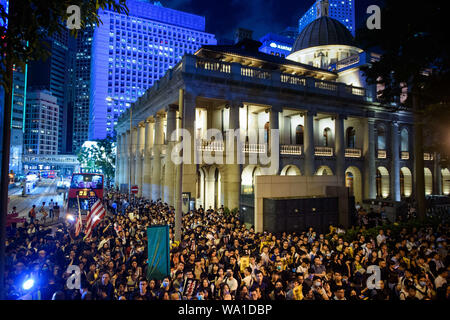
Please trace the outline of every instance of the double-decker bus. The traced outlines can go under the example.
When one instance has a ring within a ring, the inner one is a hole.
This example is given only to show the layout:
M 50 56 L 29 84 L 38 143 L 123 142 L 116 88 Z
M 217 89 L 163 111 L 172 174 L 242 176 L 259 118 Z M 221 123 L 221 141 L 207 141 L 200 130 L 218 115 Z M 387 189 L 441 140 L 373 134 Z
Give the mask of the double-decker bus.
M 104 178 L 102 174 L 94 173 L 73 173 L 70 184 L 68 194 L 68 200 L 67 204 L 66 217 L 71 220 L 78 215 L 78 201 L 79 201 L 81 212 L 81 214 L 85 216 L 88 212 L 89 209 L 88 202 L 89 197 L 95 195 L 98 199 L 103 199 Z

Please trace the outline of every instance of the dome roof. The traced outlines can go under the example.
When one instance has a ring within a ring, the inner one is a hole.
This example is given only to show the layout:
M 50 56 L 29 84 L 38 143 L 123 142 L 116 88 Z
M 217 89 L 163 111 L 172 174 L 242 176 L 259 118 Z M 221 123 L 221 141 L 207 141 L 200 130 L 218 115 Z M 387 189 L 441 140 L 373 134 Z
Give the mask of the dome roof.
M 323 16 L 308 24 L 298 36 L 293 46 L 292 53 L 303 49 L 317 46 L 330 45 L 344 45 L 355 46 L 353 37 L 349 30 L 340 22 L 327 16 Z

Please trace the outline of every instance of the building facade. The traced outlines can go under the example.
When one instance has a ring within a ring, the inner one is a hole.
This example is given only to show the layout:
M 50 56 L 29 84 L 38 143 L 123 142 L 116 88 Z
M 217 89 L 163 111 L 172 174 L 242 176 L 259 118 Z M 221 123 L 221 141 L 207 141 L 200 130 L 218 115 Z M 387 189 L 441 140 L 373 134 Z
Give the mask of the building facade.
M 45 90 L 37 90 L 28 92 L 26 104 L 27 113 L 26 111 L 25 132 L 24 139 L 25 155 L 29 154 L 38 155 L 54 155 L 58 154 L 59 116 L 60 107 L 57 102 L 58 98 L 52 95 L 51 91 Z
M 91 75 L 91 54 L 93 38 L 94 28 L 93 26 L 87 26 L 86 28 L 80 31 L 76 40 L 76 47 L 75 56 L 73 60 L 74 65 L 73 68 L 74 75 L 73 82 L 73 89 L 74 93 L 73 98 L 73 131 L 72 140 L 73 138 L 72 149 L 73 153 L 76 153 L 80 149 L 84 142 L 88 140 L 89 116 L 90 81 Z
M 261 52 L 277 56 L 284 58 L 288 56 L 292 49 L 295 39 L 280 35 L 281 34 L 268 33 L 259 40 L 262 44 L 259 50 Z
M 101 139 L 109 135 L 113 135 L 114 127 L 120 114 L 129 107 L 132 103 L 165 74 L 167 70 L 175 66 L 185 53 L 194 53 L 204 44 L 217 44 L 214 35 L 205 32 L 205 18 L 203 17 L 167 8 L 144 1 L 132 0 L 126 2 L 130 12 L 129 16 L 105 10 L 99 12 L 103 24 L 94 30 L 92 53 L 89 128 L 89 140 Z
M 355 28 L 355 0 L 326 0 L 329 4 L 329 9 L 328 16 L 337 20 L 343 24 L 352 34 L 354 36 L 356 31 Z M 324 0 L 316 0 L 314 4 L 310 8 L 299 20 L 298 29 L 299 32 L 303 31 L 304 28 L 318 17 L 320 16 L 320 4 Z
M 11 124 L 11 133 L 10 158 L 9 167 L 15 174 L 22 173 L 23 166 L 22 165 L 22 157 L 24 150 L 24 137 L 25 123 L 26 101 L 27 79 L 27 73 L 28 67 L 26 64 L 24 72 L 18 68 L 14 70 L 13 77 L 12 105 Z
M 352 39 L 349 31 L 342 25 L 336 30 L 334 18 L 321 17 L 329 21 L 314 21 L 308 32 L 322 28 L 328 36 L 318 42 L 302 40 L 313 38 L 301 32 L 291 54 L 286 59 L 258 52 L 259 44 L 252 40 L 243 41 L 233 46 L 205 46 L 193 55 L 185 55 L 180 63 L 131 107 L 132 119 L 128 110 L 120 117 L 116 128 L 117 136 L 116 184 L 121 186 L 138 185 L 140 194 L 153 200 L 160 199 L 174 206 L 179 197 L 175 192 L 176 183 L 181 179 L 183 195 L 191 199 L 197 207 L 218 208 L 222 205 L 231 209 L 250 205 L 257 175 L 295 175 L 310 176 L 335 175 L 343 186 L 349 187 L 357 202 L 380 200 L 394 203 L 414 196 L 415 171 L 413 161 L 413 115 L 405 110 L 393 113 L 376 100 L 376 88 L 365 83 L 360 68 L 377 58 L 347 42 Z M 440 167 L 434 155 L 424 154 L 425 167 L 426 194 L 450 194 L 450 170 Z M 173 155 L 178 139 L 170 134 L 176 128 L 183 128 L 194 141 L 182 149 L 190 163 L 184 162 L 181 177 Z M 320 66 L 313 66 L 318 52 L 330 49 L 329 56 L 337 52 L 344 52 L 336 63 L 333 59 L 322 59 Z M 233 144 L 219 140 L 230 130 L 234 130 Z M 319 51 L 311 55 L 312 46 Z M 211 156 L 222 161 L 209 161 Z M 213 136 L 207 129 L 216 129 Z M 238 162 L 238 153 L 244 155 Z M 263 157 L 270 155 L 270 162 Z
M 51 55 L 44 61 L 34 61 L 29 64 L 28 76 L 28 86 L 33 89 L 48 90 L 53 96 L 57 98 L 57 103 L 59 107 L 57 128 L 58 126 L 58 152 L 61 153 L 71 152 L 72 119 L 73 115 L 72 111 L 73 105 L 73 53 L 75 49 L 75 39 L 69 35 L 69 28 L 60 34 L 56 34 L 47 40 L 50 50 Z

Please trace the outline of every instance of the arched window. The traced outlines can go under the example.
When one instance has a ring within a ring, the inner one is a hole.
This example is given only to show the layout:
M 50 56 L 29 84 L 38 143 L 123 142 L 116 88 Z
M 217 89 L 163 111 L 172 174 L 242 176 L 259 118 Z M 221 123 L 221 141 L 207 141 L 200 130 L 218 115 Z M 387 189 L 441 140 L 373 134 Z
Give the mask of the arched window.
M 295 133 L 296 140 L 295 140 L 297 145 L 303 145 L 304 143 L 304 130 L 302 125 L 297 125 Z
M 401 130 L 401 151 L 408 151 L 409 149 L 409 143 L 408 130 L 405 128 Z
M 356 132 L 354 128 L 352 127 L 348 127 L 346 131 L 346 136 L 347 148 L 355 148 L 356 134 Z
M 384 127 L 379 126 L 377 132 L 377 146 L 378 150 L 386 150 L 386 135 Z
M 324 129 L 323 134 L 323 146 L 328 147 L 329 145 L 330 140 L 331 136 L 331 129 L 327 127 L 327 128 Z

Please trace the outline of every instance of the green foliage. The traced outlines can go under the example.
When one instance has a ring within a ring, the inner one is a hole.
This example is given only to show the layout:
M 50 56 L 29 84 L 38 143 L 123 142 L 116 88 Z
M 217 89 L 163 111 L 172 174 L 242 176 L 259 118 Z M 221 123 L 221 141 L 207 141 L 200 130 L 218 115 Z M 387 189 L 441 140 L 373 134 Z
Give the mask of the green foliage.
M 223 213 L 225 217 L 228 217 L 230 214 L 230 209 L 228 207 L 224 207 L 224 212 Z
M 436 228 L 442 224 L 442 219 L 438 217 L 428 217 L 425 219 L 419 219 L 411 220 L 406 222 L 398 223 L 391 223 L 376 227 L 368 229 L 363 230 L 358 227 L 353 227 L 347 231 L 343 236 L 344 241 L 351 242 L 357 240 L 357 236 L 359 233 L 365 237 L 366 239 L 371 238 L 375 238 L 379 233 L 380 229 L 387 230 L 389 229 L 395 234 L 399 233 L 405 227 L 409 232 L 414 228 L 419 229 L 425 227 L 431 227 Z
M 99 140 L 94 140 L 98 143 L 88 148 L 84 147 L 79 151 L 78 155 L 78 159 L 82 167 L 92 172 L 100 172 L 104 174 L 106 180 L 110 181 L 114 178 L 115 172 L 115 140 L 108 135 L 107 138 Z
M 233 208 L 231 211 L 232 214 L 235 215 L 236 215 L 239 210 L 238 208 Z
M 8 15 L 3 5 L 0 5 L 0 20 L 4 25 L 7 20 L 9 26 L 0 26 L 0 46 L 1 66 L 0 74 L 1 84 L 4 88 L 6 92 L 10 91 L 12 81 L 10 68 L 14 65 L 23 69 L 26 63 L 33 60 L 47 59 L 49 55 L 49 47 L 45 40 L 49 37 L 57 34 L 61 34 L 67 27 L 67 20 L 71 13 L 67 14 L 67 8 L 72 5 L 76 5 L 80 7 L 80 24 L 82 29 L 89 25 L 98 25 L 102 23 L 98 15 L 98 9 L 110 9 L 120 13 L 129 13 L 125 0 L 17 0 L 10 0 L 9 10 Z M 70 32 L 76 37 L 78 30 L 74 29 Z
M 408 5 L 401 1 L 395 0 L 386 0 L 381 15 L 381 29 L 370 30 L 366 28 L 358 29 L 357 40 L 365 50 L 372 50 L 381 49 L 382 54 L 379 60 L 363 70 L 371 83 L 383 83 L 384 89 L 379 92 L 384 101 L 388 103 L 397 101 L 405 85 L 412 92 L 418 92 L 430 102 L 442 101 L 443 97 L 449 97 L 448 86 L 441 81 L 447 81 L 450 68 L 450 46 L 447 40 L 448 31 L 442 27 L 442 21 L 446 21 L 447 11 L 443 9 L 447 6 L 447 0 L 442 0 L 422 2 L 420 6 Z M 404 106 L 409 107 L 412 101 L 408 99 Z M 412 98 L 410 94 L 407 98 Z

